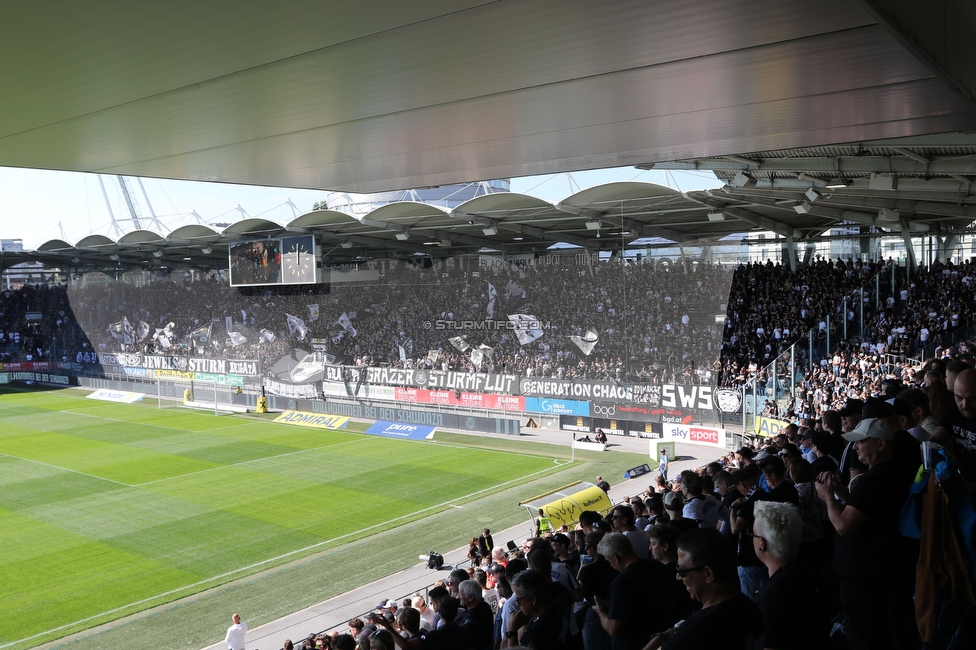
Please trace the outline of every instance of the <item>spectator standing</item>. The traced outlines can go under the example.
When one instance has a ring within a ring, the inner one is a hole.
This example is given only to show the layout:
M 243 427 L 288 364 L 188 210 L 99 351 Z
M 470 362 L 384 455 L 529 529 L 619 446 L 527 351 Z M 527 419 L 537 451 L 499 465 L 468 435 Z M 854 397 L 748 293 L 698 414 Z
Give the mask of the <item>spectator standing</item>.
M 598 545 L 598 550 L 620 574 L 610 584 L 608 601 L 605 608 L 598 602 L 597 611 L 604 629 L 613 637 L 612 650 L 641 650 L 653 636 L 668 629 L 678 621 L 673 616 L 670 587 L 673 583 L 673 574 L 661 563 L 639 558 L 627 537 L 619 533 L 612 533 L 605 536 Z
M 914 628 L 910 602 L 900 602 L 903 591 L 899 588 L 910 579 L 915 567 L 909 560 L 899 530 L 899 513 L 908 491 L 893 457 L 894 432 L 884 420 L 868 418 L 843 437 L 854 444 L 856 453 L 868 469 L 857 481 L 848 495 L 833 474 L 826 472 L 818 477 L 816 485 L 818 495 L 827 505 L 829 520 L 836 532 L 835 570 L 841 581 L 841 601 L 845 616 L 848 647 L 852 650 L 900 647 Z M 834 496 L 844 496 L 846 502 L 843 506 Z M 911 625 L 903 625 L 906 615 Z M 893 625 L 889 629 L 889 616 Z M 901 623 L 901 629 L 893 629 Z
M 764 626 L 762 648 L 788 648 L 796 650 L 818 650 L 829 647 L 830 618 L 827 606 L 828 598 L 824 587 L 816 573 L 798 560 L 803 528 L 803 522 L 798 509 L 789 503 L 761 502 L 756 504 L 753 534 L 754 550 L 769 572 L 769 578 L 756 595 L 755 601 L 762 613 Z M 796 603 L 803 603 L 801 621 L 796 619 Z
M 678 553 L 677 572 L 692 599 L 700 603 L 703 607 L 684 621 L 681 625 L 653 638 L 644 650 L 655 650 L 662 647 L 666 650 L 699 650 L 709 648 L 720 648 L 724 650 L 750 650 L 756 647 L 763 630 L 763 620 L 759 608 L 739 590 L 736 572 L 736 558 L 724 536 L 716 530 L 702 528 L 686 533 L 678 539 Z
M 242 621 L 241 616 L 237 613 L 232 614 L 232 624 L 227 630 L 224 641 L 227 645 L 228 650 L 245 650 L 245 636 L 248 628 L 246 623 Z

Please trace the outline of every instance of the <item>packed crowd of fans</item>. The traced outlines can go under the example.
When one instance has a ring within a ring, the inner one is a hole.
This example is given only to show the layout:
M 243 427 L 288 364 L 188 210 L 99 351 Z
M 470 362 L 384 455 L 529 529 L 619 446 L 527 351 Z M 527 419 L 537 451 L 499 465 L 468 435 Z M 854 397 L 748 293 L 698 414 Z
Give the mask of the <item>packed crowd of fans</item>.
M 917 365 L 912 358 L 971 353 L 962 337 L 972 323 L 976 274 L 974 263 L 937 263 L 907 279 L 902 269 L 870 263 L 818 260 L 792 274 L 785 264 L 740 265 L 733 274 L 720 265 L 594 263 L 579 266 L 573 256 L 562 256 L 557 264 L 529 266 L 423 268 L 408 264 L 391 265 L 373 282 L 274 288 L 234 288 L 224 278 L 175 273 L 164 277 L 144 276 L 139 284 L 112 280 L 75 282 L 67 287 L 27 287 L 4 291 L 0 320 L 0 355 L 7 360 L 89 361 L 93 354 L 119 351 L 255 359 L 268 367 L 296 347 L 309 348 L 312 337 L 321 340 L 338 363 L 405 366 L 543 377 L 606 379 L 644 383 L 717 383 L 739 387 L 755 380 L 770 414 L 791 417 L 816 414 L 842 403 L 849 394 L 868 395 L 887 377 L 911 383 Z M 511 329 L 461 330 L 452 324 L 482 322 L 488 315 L 504 324 L 509 314 L 527 313 L 543 324 L 542 336 L 522 346 Z M 812 333 L 815 361 L 810 364 L 808 344 L 795 347 L 794 377 L 783 376 L 789 347 Z M 568 336 L 589 336 L 591 330 L 597 339 L 589 356 Z M 784 404 L 776 399 L 796 380 L 800 385 Z M 154 333 L 172 324 L 166 348 Z M 778 357 L 780 374 L 774 388 L 770 361 Z M 127 335 L 111 327 L 125 319 L 131 331 Z M 715 322 L 728 300 L 724 330 Z M 289 324 L 288 314 L 302 319 L 299 328 Z M 471 349 L 485 352 L 476 365 Z M 238 338 L 227 335 L 227 320 Z
M 294 347 L 308 347 L 312 338 L 322 340 L 338 363 L 407 366 L 545 377 L 606 379 L 641 382 L 712 383 L 723 333 L 715 317 L 723 312 L 732 273 L 727 267 L 707 264 L 672 265 L 608 262 L 580 263 L 573 255 L 553 256 L 556 263 L 519 267 L 509 265 L 478 267 L 476 261 L 425 268 L 403 263 L 389 264 L 372 282 L 347 282 L 271 289 L 230 287 L 224 278 L 174 273 L 164 277 L 142 275 L 138 284 L 132 280 L 75 281 L 67 287 L 12 290 L 3 308 L 10 316 L 8 329 L 39 349 L 34 356 L 74 361 L 79 352 L 107 353 L 119 351 L 274 360 Z M 534 316 L 541 336 L 522 344 L 507 324 L 511 313 Z M 35 326 L 24 321 L 28 304 L 46 313 L 61 313 L 61 321 Z M 569 338 L 572 334 L 594 344 L 589 355 Z M 164 341 L 155 335 L 172 323 Z M 472 348 L 484 354 L 473 358 Z
M 348 632 L 310 636 L 304 647 L 370 650 L 401 648 L 495 649 L 513 647 L 543 650 L 752 648 L 964 648 L 976 642 L 972 628 L 974 544 L 972 521 L 953 508 L 973 512 L 969 489 L 976 484 L 976 369 L 964 362 L 935 360 L 926 368 L 954 398 L 938 408 L 923 390 L 890 383 L 866 400 L 849 399 L 841 409 L 790 427 L 755 446 L 748 445 L 698 469 L 668 478 L 666 455 L 653 484 L 642 494 L 625 497 L 606 513 L 583 511 L 574 527 L 555 529 L 540 509 L 535 535 L 516 548 L 495 547 L 488 528 L 470 542 L 471 568 L 456 568 L 424 597 L 379 603 L 376 613 L 349 621 Z M 927 448 L 942 446 L 937 456 Z

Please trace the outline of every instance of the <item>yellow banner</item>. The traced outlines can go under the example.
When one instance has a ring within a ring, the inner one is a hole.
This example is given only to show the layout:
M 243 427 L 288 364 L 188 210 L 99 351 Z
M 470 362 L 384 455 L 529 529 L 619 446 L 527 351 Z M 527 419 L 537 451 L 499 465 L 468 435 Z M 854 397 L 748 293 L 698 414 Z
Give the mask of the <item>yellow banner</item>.
M 343 416 L 294 411 L 289 410 L 284 412 L 273 421 L 284 423 L 315 428 L 332 429 L 345 428 L 349 420 L 349 416 Z
M 765 437 L 771 437 L 776 435 L 783 429 L 791 424 L 791 422 L 762 416 L 756 416 L 756 431 L 757 435 Z
M 598 487 L 592 486 L 580 491 L 562 496 L 541 506 L 556 530 L 564 524 L 572 530 L 583 511 L 590 510 L 604 513 L 612 509 L 612 504 L 606 493 Z
M 148 371 L 153 377 L 172 377 L 192 380 L 196 377 L 195 372 L 164 369 L 153 369 Z

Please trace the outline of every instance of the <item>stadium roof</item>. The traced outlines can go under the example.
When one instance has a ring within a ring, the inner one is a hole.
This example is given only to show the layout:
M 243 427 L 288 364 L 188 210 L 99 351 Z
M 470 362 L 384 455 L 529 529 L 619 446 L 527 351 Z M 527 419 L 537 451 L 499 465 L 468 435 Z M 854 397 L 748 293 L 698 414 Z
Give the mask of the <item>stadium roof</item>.
M 945 233 L 971 223 L 976 121 L 975 15 L 952 4 L 850 0 L 655 2 L 635 0 L 613 3 L 491 0 L 343 3 L 295 1 L 274 4 L 173 0 L 165 8 L 94 0 L 44 12 L 25 2 L 9 9 L 0 50 L 5 100 L 0 107 L 0 165 L 366 192 L 627 165 L 645 168 L 713 170 L 727 185 L 720 190 L 682 193 L 643 183 L 613 184 L 581 192 L 554 205 L 530 197 L 499 194 L 473 200 L 450 212 L 411 202 L 379 208 L 360 223 L 338 213 L 313 213 L 284 224 L 248 218 L 218 233 L 200 225 L 180 229 L 163 238 L 143 231 L 121 237 L 47 242 L 32 255 L 4 253 L 2 267 L 35 258 L 66 268 L 89 268 L 111 262 L 121 268 L 222 266 L 227 242 L 288 232 L 317 232 L 331 261 L 393 255 L 444 255 L 478 250 L 539 251 L 560 242 L 600 251 L 648 238 L 692 244 L 750 230 L 771 230 L 796 242 L 818 236 L 833 225 L 849 223 L 898 232 Z
M 378 0 L 371 2 L 292 0 L 276 3 L 172 0 L 164 5 L 93 0 L 41 12 L 33 2 L 14 3 L 6 9 L 0 44 L 5 96 L 0 108 L 0 165 L 358 192 L 416 188 L 480 180 L 807 147 L 976 129 L 975 15 L 959 3 L 918 3 L 911 0 L 775 0 L 672 2 L 621 0 L 613 3 L 555 0 Z

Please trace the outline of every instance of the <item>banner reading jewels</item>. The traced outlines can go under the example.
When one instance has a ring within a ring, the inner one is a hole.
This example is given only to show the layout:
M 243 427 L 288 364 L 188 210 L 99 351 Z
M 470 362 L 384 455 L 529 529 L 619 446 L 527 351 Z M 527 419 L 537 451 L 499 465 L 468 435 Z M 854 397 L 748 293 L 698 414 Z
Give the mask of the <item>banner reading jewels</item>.
M 99 361 L 104 365 L 119 366 L 119 368 L 139 368 L 147 370 L 163 370 L 184 372 L 195 372 L 208 373 L 216 375 L 238 375 L 253 377 L 260 375 L 260 363 L 255 360 L 217 359 L 209 358 L 165 355 L 146 355 L 139 353 L 127 353 L 117 352 L 99 355 Z M 137 374 L 121 370 L 122 374 Z

